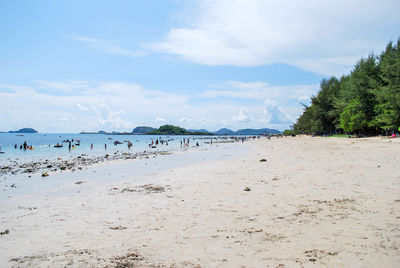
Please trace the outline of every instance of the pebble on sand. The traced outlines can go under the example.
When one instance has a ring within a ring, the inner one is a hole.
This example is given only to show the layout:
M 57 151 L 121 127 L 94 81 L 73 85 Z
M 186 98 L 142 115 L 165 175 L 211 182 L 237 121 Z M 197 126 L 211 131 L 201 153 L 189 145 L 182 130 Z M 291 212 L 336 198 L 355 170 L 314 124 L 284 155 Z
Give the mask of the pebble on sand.
M 9 234 L 9 230 L 8 229 L 4 230 L 6 231 L 0 232 L 0 236 L 1 235 Z

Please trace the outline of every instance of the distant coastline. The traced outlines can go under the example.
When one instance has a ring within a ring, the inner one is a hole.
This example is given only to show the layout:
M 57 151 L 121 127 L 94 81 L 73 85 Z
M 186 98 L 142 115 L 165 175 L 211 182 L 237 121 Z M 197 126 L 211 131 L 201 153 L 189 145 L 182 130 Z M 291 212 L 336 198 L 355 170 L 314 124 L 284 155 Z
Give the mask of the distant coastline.
M 20 129 L 16 131 L 7 131 L 9 132 L 0 131 L 0 133 L 37 133 L 39 132 L 32 128 L 23 128 L 21 129 Z
M 242 129 L 235 131 L 226 128 L 222 128 L 217 131 L 209 131 L 205 129 L 185 129 L 177 126 L 169 125 L 164 125 L 159 128 L 154 128 L 146 126 L 139 126 L 135 128 L 132 132 L 107 132 L 101 130 L 97 132 L 87 132 L 83 131 L 78 134 L 92 134 L 115 135 L 188 135 L 211 136 L 216 135 L 220 136 L 235 135 L 272 135 L 281 133 L 279 130 L 266 128 L 258 129 Z
M 279 130 L 266 128 L 258 129 L 240 129 L 236 131 L 230 130 L 232 129 L 222 128 L 216 131 L 209 131 L 205 129 L 187 129 L 176 126 L 170 125 L 164 125 L 159 128 L 154 128 L 146 126 L 139 126 L 135 128 L 132 132 L 116 132 L 118 131 L 107 132 L 103 130 L 99 130 L 98 132 L 87 131 L 83 131 L 78 134 L 91 134 L 114 135 L 177 135 L 210 136 L 219 135 L 217 136 L 240 135 L 272 135 L 281 133 Z M 39 133 L 38 131 L 32 128 L 24 128 L 14 131 L 0 131 L 0 133 L 13 133 L 20 134 L 35 133 Z

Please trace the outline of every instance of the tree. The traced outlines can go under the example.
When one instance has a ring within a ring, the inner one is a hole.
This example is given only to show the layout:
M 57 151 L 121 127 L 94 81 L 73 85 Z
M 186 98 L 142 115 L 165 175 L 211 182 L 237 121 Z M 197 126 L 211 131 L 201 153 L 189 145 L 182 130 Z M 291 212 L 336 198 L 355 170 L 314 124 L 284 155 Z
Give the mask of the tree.
M 334 105 L 338 96 L 340 89 L 338 78 L 332 77 L 328 80 L 322 80 L 320 87 L 321 89 L 318 93 L 316 97 L 312 98 L 312 104 L 315 108 L 314 114 L 314 118 L 318 123 L 318 131 L 327 132 L 331 132 L 335 130 L 338 116 L 337 111 Z
M 380 62 L 382 86 L 375 90 L 374 93 L 378 102 L 375 108 L 376 108 L 377 115 L 374 119 L 375 124 L 385 129 L 389 128 L 396 129 L 400 126 L 400 38 L 394 47 L 392 41 L 388 44 L 385 51 L 380 55 Z
M 362 58 L 354 67 L 351 73 L 338 79 L 333 77 L 327 80 L 322 80 L 319 91 L 316 96 L 312 96 L 310 106 L 304 106 L 303 114 L 299 117 L 293 128 L 296 132 L 307 133 L 330 132 L 342 129 L 349 132 L 362 132 L 366 134 L 374 134 L 379 133 L 382 128 L 398 129 L 400 126 L 400 38 L 395 45 L 391 42 L 387 45 L 386 50 L 378 57 L 371 54 L 366 58 Z
M 308 106 L 303 105 L 305 109 L 303 113 L 299 118 L 297 122 L 294 126 L 294 130 L 300 133 L 331 132 L 335 130 L 338 119 L 337 110 L 334 105 L 339 93 L 340 89 L 339 80 L 333 76 L 329 80 L 323 79 L 320 85 L 321 89 L 316 96 L 311 97 L 311 105 L 307 107 Z
M 340 115 L 340 127 L 346 132 L 359 132 L 365 130 L 366 126 L 368 125 L 367 116 L 362 108 L 362 105 L 360 101 L 356 99 L 354 99 L 350 101 L 350 102 L 343 111 Z
M 355 66 L 350 75 L 343 81 L 340 99 L 338 109 L 344 111 L 348 104 L 354 106 L 357 101 L 357 108 L 362 111 L 357 113 L 359 115 L 363 114 L 367 119 L 362 121 L 363 125 L 356 129 L 366 132 L 374 132 L 376 127 L 373 122 L 376 115 L 376 111 L 375 107 L 377 103 L 376 98 L 373 91 L 380 86 L 380 69 L 376 61 L 376 56 L 370 55 L 365 59 L 361 59 Z M 351 110 L 354 107 L 349 107 L 347 111 Z

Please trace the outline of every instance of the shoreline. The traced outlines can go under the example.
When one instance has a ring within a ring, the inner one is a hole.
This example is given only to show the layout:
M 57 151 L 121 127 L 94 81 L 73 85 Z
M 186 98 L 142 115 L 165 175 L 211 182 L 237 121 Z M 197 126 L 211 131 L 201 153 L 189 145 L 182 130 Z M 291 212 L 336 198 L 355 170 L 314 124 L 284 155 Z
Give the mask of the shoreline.
M 63 190 L 65 185 L 71 184 L 72 177 L 76 183 L 99 187 L 114 181 L 139 177 L 149 174 L 154 175 L 164 170 L 182 167 L 186 165 L 192 165 L 199 162 L 217 160 L 221 158 L 238 157 L 239 154 L 248 150 L 246 145 L 235 143 L 228 146 L 224 144 L 217 145 L 189 148 L 173 151 L 159 151 L 135 153 L 117 152 L 111 155 L 97 156 L 82 155 L 66 160 L 61 159 L 57 160 L 53 160 L 33 161 L 25 163 L 19 163 L 16 161 L 11 165 L 0 166 L 0 190 L 6 195 L 0 196 L 0 200 L 5 200 L 22 195 L 41 195 L 48 193 L 47 189 L 58 188 L 57 192 L 64 195 Z M 226 151 L 227 154 L 223 155 L 221 153 Z M 79 188 L 87 188 L 83 186 Z
M 148 150 L 129 152 L 131 151 L 113 151 L 94 154 L 88 154 L 82 153 L 76 156 L 71 155 L 64 157 L 37 158 L 25 159 L 22 160 L 18 158 L 4 159 L 0 164 L 0 176 L 21 174 L 25 173 L 30 174 L 56 172 L 68 170 L 71 171 L 103 162 L 121 160 L 142 159 L 160 155 L 165 155 L 172 154 L 189 150 L 208 150 L 213 148 L 209 146 L 210 142 L 204 142 L 204 146 L 200 147 L 193 146 L 191 147 L 184 147 L 179 149 L 163 150 Z M 228 141 L 222 140 L 211 143 L 215 145 L 229 143 L 236 143 L 239 141 L 231 140 Z
M 60 157 L 54 160 L 54 159 L 20 161 L 17 159 L 8 160 L 8 163 L 0 165 L 0 176 L 21 174 L 25 173 L 35 175 L 38 173 L 46 173 L 64 171 L 72 171 L 107 161 L 125 160 L 136 159 L 140 159 L 166 154 L 173 153 L 173 151 L 146 151 L 133 153 L 127 152 L 120 152 L 118 151 L 110 155 L 111 154 L 107 154 L 100 156 L 83 154 L 67 159 L 63 159 Z
M 217 158 L 191 163 L 135 176 L 120 177 L 92 189 L 89 182 L 78 184 L 77 173 L 70 172 L 69 195 L 44 196 L 41 202 L 37 199 L 9 200 L 1 207 L 0 232 L 8 229 L 9 233 L 0 236 L 0 264 L 5 267 L 49 266 L 54 267 L 112 267 L 116 266 L 165 267 L 277 267 L 351 266 L 356 267 L 398 267 L 400 263 L 400 178 L 398 172 L 400 142 L 376 138 L 356 139 L 290 137 L 248 141 L 244 145 L 252 149 L 235 157 L 224 158 L 224 147 L 218 147 Z M 102 173 L 97 176 L 105 178 L 109 175 L 103 172 L 113 167 L 115 162 L 89 168 Z M 159 156 L 153 163 L 161 163 Z

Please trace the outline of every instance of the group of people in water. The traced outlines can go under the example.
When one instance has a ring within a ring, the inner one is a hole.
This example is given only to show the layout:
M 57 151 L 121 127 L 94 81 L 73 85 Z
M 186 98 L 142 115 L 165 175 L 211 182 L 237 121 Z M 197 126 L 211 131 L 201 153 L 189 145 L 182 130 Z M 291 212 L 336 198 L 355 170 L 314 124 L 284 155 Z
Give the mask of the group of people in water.
M 251 136 L 247 137 L 243 136 L 234 136 L 230 137 L 226 136 L 227 137 L 211 137 L 191 138 L 187 137 L 180 139 L 180 147 L 185 149 L 190 147 L 191 139 L 197 139 L 206 140 L 205 143 L 213 145 L 213 142 L 218 142 L 219 138 L 223 140 L 228 139 L 232 141 L 241 142 L 243 143 L 246 139 L 252 139 L 261 138 L 258 136 Z M 68 148 L 71 153 L 72 149 L 78 148 L 75 146 L 80 146 L 80 140 L 76 139 L 68 139 L 54 145 L 55 148 L 60 148 L 64 147 L 64 143 L 68 143 Z M 152 139 L 148 146 L 151 148 L 157 148 L 158 145 L 163 145 L 168 146 L 170 141 L 174 139 L 162 139 L 162 136 L 156 139 Z M 15 144 L 14 147 L 15 149 L 26 150 L 34 150 L 33 146 L 29 145 L 26 141 L 20 145 Z M 128 149 L 132 148 L 133 144 L 130 140 L 123 141 L 127 144 Z M 114 145 L 124 144 L 122 142 L 114 141 Z M 201 145 L 196 141 L 193 147 L 198 147 Z M 90 146 L 90 150 L 94 150 L 94 145 L 93 142 Z M 104 149 L 107 150 L 107 143 L 104 144 Z M 0 147 L 0 152 L 2 152 L 1 149 L 1 144 Z M 47 145 L 50 147 L 52 145 Z M 108 139 L 111 140 L 111 138 Z
M 190 138 L 183 138 L 180 142 L 181 148 L 188 148 L 190 144 Z M 196 143 L 197 147 L 199 146 L 198 142 L 197 145 Z
M 34 150 L 33 146 L 32 145 L 28 145 L 26 141 L 25 140 L 23 144 L 19 146 L 19 149 L 22 150 L 22 149 L 25 150 L 29 149 L 30 150 Z M 17 150 L 18 146 L 16 143 L 14 146 L 15 150 L 16 148 Z M 1 152 L 1 148 L 0 150 Z
M 155 141 L 152 139 L 150 144 L 149 145 L 150 148 L 156 148 L 156 146 L 160 144 L 163 145 L 164 145 L 164 142 L 167 147 L 168 145 L 168 141 L 170 140 L 162 140 L 161 137 L 160 138 L 155 140 Z

